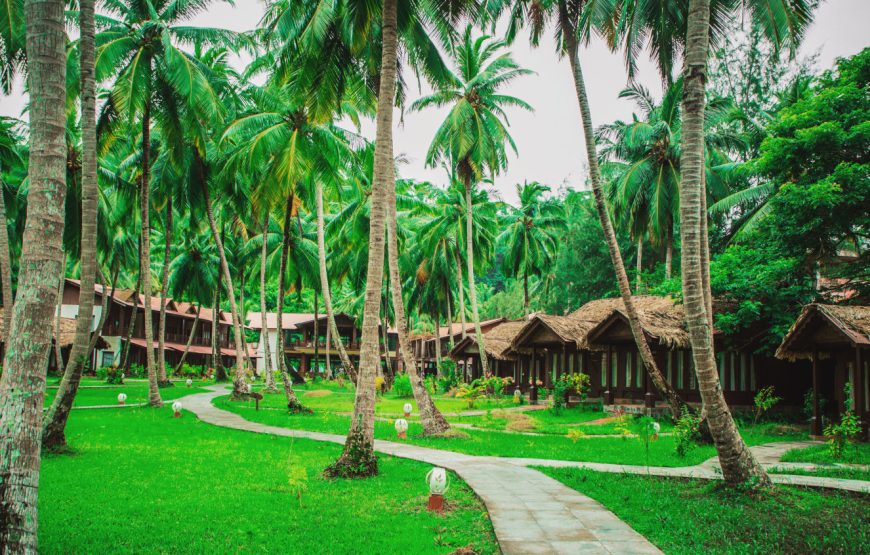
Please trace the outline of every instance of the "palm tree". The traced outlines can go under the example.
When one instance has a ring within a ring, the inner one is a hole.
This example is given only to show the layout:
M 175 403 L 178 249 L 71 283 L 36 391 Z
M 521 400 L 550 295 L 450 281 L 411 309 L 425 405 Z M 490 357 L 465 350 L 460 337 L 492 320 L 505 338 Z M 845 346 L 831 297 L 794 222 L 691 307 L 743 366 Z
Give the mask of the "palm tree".
M 541 275 L 544 269 L 551 264 L 555 256 L 558 239 L 558 231 L 564 227 L 564 212 L 560 204 L 542 196 L 551 188 L 536 182 L 516 186 L 521 206 L 508 213 L 508 226 L 497 239 L 507 248 L 503 262 L 506 271 L 517 277 L 522 275 L 524 294 L 524 310 L 527 317 L 530 313 L 529 288 L 529 276 Z
M 192 0 L 170 1 L 144 3 L 132 2 L 117 2 L 106 5 L 108 13 L 100 17 L 101 31 L 97 37 L 96 78 L 100 82 L 112 78 L 111 96 L 101 118 L 109 123 L 120 113 L 129 124 L 141 116 L 141 145 L 140 202 L 142 245 L 140 256 L 143 295 L 147 307 L 151 298 L 150 261 L 150 212 L 151 128 L 154 115 L 161 124 L 163 147 L 173 150 L 175 159 L 182 158 L 185 145 L 182 127 L 177 116 L 179 110 L 188 109 L 200 119 L 211 121 L 220 110 L 220 103 L 201 65 L 193 56 L 176 46 L 177 42 L 205 44 L 233 44 L 234 34 L 225 30 L 179 25 L 189 18 L 207 9 L 209 3 Z M 151 310 L 144 310 L 144 319 L 147 369 L 149 378 L 149 405 L 162 407 L 154 358 Z
M 520 99 L 499 93 L 499 89 L 521 76 L 532 73 L 519 67 L 508 53 L 497 55 L 507 43 L 485 36 L 472 38 L 472 26 L 468 25 L 453 53 L 458 73 L 452 74 L 449 85 L 442 87 L 433 94 L 420 99 L 412 104 L 412 109 L 419 110 L 428 107 L 452 106 L 448 116 L 438 129 L 427 154 L 427 162 L 430 166 L 448 160 L 465 187 L 466 207 L 466 258 L 470 300 L 483 373 L 488 374 L 489 370 L 480 322 L 474 275 L 474 250 L 471 208 L 473 185 L 488 174 L 495 175 L 507 166 L 506 142 L 516 151 L 515 145 L 507 130 L 505 107 L 513 107 L 530 110 L 530 106 Z
M 95 84 L 94 78 L 95 46 L 94 0 L 82 0 L 79 5 L 79 22 L 80 30 L 79 49 L 81 92 L 81 127 L 82 149 L 81 190 L 81 225 L 79 313 L 76 322 L 76 334 L 68 362 L 56 396 L 44 420 L 43 445 L 49 449 L 62 448 L 66 443 L 64 430 L 89 352 L 88 347 L 90 343 L 97 260 L 96 246 L 97 240 L 97 214 L 98 198 Z
M 590 182 L 598 215 L 614 268 L 621 297 L 625 305 L 627 318 L 640 355 L 657 391 L 668 402 L 671 413 L 675 419 L 680 417 L 684 404 L 678 397 L 672 386 L 667 382 L 656 364 L 641 326 L 636 308 L 632 299 L 631 288 L 605 198 L 587 92 L 580 62 L 580 49 L 581 39 L 589 36 L 592 25 L 600 20 L 599 3 L 590 4 L 589 12 L 584 12 L 587 2 L 583 0 L 556 0 L 546 6 L 547 11 L 541 13 L 539 3 L 526 0 L 507 0 L 491 4 L 492 14 L 497 17 L 506 9 L 510 9 L 510 20 L 507 38 L 512 41 L 523 24 L 529 20 L 532 44 L 537 45 L 548 20 L 554 20 L 559 54 L 568 58 L 580 110 Z
M 63 259 L 62 243 L 66 164 L 65 151 L 66 36 L 64 30 L 64 3 L 58 0 L 25 0 L 26 46 L 28 61 L 28 89 L 30 93 L 30 144 L 29 191 L 17 296 L 7 342 L 0 386 L 0 430 L 0 507 L 0 545 L 9 553 L 37 552 L 37 500 L 39 479 L 41 423 L 51 326 L 58 300 L 56 285 Z
M 20 122 L 11 118 L 0 117 L 0 285 L 5 309 L 3 315 L 4 334 L 2 338 L 4 343 L 8 335 L 11 325 L 13 299 L 12 280 L 12 258 L 10 250 L 5 193 L 7 185 L 3 172 L 9 172 L 14 167 L 24 164 L 24 153 L 21 145 L 22 138 L 17 131 Z

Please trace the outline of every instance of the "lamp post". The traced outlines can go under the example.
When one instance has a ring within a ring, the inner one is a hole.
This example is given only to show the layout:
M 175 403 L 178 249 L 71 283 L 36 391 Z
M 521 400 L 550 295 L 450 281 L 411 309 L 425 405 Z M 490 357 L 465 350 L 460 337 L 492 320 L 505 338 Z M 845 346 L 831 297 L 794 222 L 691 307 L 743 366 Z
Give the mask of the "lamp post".
M 181 416 L 181 411 L 183 407 L 181 402 L 180 401 L 176 401 L 172 404 L 172 408 L 174 412 L 174 417 L 176 418 L 180 418 Z
M 430 511 L 441 512 L 443 509 L 443 497 L 449 486 L 449 481 L 446 470 L 440 467 L 434 467 L 427 473 L 426 478 L 429 486 L 430 494 L 427 507 Z
M 413 407 L 411 403 L 405 403 L 403 407 L 404 415 L 406 418 L 411 416 L 411 413 L 413 409 Z
M 408 424 L 407 420 L 403 419 L 397 419 L 395 423 L 395 428 L 397 432 L 399 439 L 406 439 L 407 437 Z
M 120 393 L 117 398 L 118 400 L 118 404 L 121 405 L 125 405 L 125 402 L 128 396 L 124 393 Z
M 193 381 L 191 378 L 188 378 L 186 381 L 186 385 L 188 388 L 192 387 Z

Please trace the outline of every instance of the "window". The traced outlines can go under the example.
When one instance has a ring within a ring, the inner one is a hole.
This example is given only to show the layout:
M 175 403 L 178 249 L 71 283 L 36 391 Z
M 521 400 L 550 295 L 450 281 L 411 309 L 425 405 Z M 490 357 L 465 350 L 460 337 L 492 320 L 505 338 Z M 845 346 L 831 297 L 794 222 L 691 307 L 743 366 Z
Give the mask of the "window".
M 666 361 L 666 377 L 669 384 L 673 385 L 674 381 L 673 380 L 673 357 L 674 353 L 672 351 L 668 351 Z
M 730 365 L 730 391 L 737 391 L 736 376 L 737 372 L 736 357 L 736 353 L 732 351 L 729 353 Z
M 114 359 L 114 352 L 110 351 L 101 351 L 101 358 L 100 367 L 108 367 L 113 365 Z
M 634 354 L 636 360 L 635 371 L 635 384 L 637 388 L 641 388 L 643 386 L 642 384 L 643 376 L 645 372 L 645 368 L 642 360 L 639 353 Z
M 677 372 L 677 389 L 684 389 L 684 356 L 682 351 L 677 351 L 675 354 L 677 358 L 676 370 Z
M 607 355 L 603 354 L 601 357 L 601 386 L 606 388 L 606 384 L 607 368 L 606 366 L 607 362 Z
M 740 358 L 740 391 L 747 391 L 747 357 L 746 353 L 741 353 Z
M 631 352 L 625 352 L 625 387 L 631 387 L 632 381 L 632 366 L 633 358 Z
M 617 387 L 618 371 L 618 352 L 611 352 L 611 383 L 613 387 Z
M 724 353 L 719 352 L 718 355 L 718 364 L 719 378 L 720 384 L 723 389 L 725 388 L 725 362 Z
M 690 352 L 688 357 L 689 363 L 688 367 L 689 373 L 689 388 L 692 390 L 698 389 L 696 387 L 696 377 L 694 365 L 694 358 Z

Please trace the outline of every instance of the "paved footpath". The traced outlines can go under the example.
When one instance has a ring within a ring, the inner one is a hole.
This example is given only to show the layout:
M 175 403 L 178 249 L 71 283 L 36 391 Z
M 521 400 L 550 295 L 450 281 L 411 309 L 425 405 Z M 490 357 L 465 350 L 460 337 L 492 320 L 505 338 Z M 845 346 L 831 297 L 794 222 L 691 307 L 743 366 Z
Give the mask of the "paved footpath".
M 505 555 L 522 554 L 657 554 L 662 552 L 598 502 L 535 470 L 495 457 L 478 457 L 395 442 L 375 440 L 375 449 L 379 452 L 432 464 L 452 470 L 474 490 L 486 506 L 502 551 Z M 343 444 L 346 436 L 341 435 L 294 430 L 251 422 L 233 413 L 212 406 L 213 398 L 227 394 L 223 386 L 211 386 L 209 392 L 183 397 L 184 407 L 205 422 L 219 426 L 254 432 Z

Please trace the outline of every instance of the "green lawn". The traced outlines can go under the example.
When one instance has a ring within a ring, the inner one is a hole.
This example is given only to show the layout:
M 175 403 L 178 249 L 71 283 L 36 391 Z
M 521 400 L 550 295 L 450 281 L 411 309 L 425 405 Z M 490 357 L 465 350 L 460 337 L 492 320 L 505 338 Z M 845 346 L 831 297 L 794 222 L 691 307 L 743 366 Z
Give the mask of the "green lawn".
M 865 495 L 790 487 L 779 487 L 759 494 L 747 495 L 727 491 L 720 482 L 701 481 L 600 473 L 578 469 L 539 468 L 545 473 L 600 502 L 668 554 L 799 553 L 840 553 L 854 555 L 870 553 L 870 497 Z
M 39 500 L 41 553 L 387 553 L 446 553 L 470 544 L 480 554 L 498 553 L 490 522 L 481 503 L 456 476 L 447 495 L 451 510 L 443 515 L 433 515 L 424 510 L 428 491 L 424 478 L 429 465 L 381 455 L 379 476 L 362 481 L 324 480 L 320 472 L 339 455 L 341 446 L 227 430 L 202 423 L 186 412 L 181 420 L 172 418 L 170 409 L 132 409 L 73 412 L 66 432 L 74 454 L 43 456 Z
M 767 470 L 771 473 L 834 478 L 856 480 L 870 481 L 870 470 L 863 469 L 831 466 L 832 467 L 818 467 L 813 470 L 792 469 L 780 468 L 774 467 Z
M 563 409 L 558 415 L 550 409 L 537 410 L 519 413 L 495 409 L 482 416 L 472 416 L 453 418 L 455 422 L 467 423 L 479 428 L 503 431 L 528 432 L 566 436 L 570 431 L 580 432 L 586 435 L 610 435 L 623 433 L 624 425 L 617 420 L 591 425 L 587 424 L 593 421 L 610 418 L 610 414 L 587 407 L 574 407 L 567 409 Z M 672 431 L 673 426 L 665 421 L 660 421 L 661 432 L 666 433 Z
M 813 446 L 801 449 L 794 449 L 786 452 L 782 458 L 782 462 L 807 462 L 821 464 L 842 463 L 870 465 L 870 443 L 856 443 L 846 446 L 842 459 L 834 459 L 831 455 L 827 445 L 823 445 Z
M 106 405 L 114 405 L 118 403 L 118 394 L 123 393 L 127 394 L 126 405 L 148 402 L 148 382 L 134 381 L 128 380 L 126 384 L 109 387 L 80 387 L 76 393 L 73 405 L 75 407 Z M 186 395 L 206 391 L 200 387 L 189 388 L 182 382 L 177 382 L 175 387 L 161 389 L 160 393 L 163 401 L 170 401 Z M 57 393 L 58 389 L 46 389 L 44 405 L 49 407 Z M 106 386 L 105 382 L 101 381 L 102 386 Z
M 420 445 L 475 455 L 538 458 L 641 465 L 646 464 L 647 458 L 642 442 L 635 438 L 591 437 L 574 440 L 567 437 L 554 435 L 528 436 L 484 430 L 464 430 L 466 438 L 421 438 L 422 427 L 416 422 L 410 422 L 408 441 Z M 289 415 L 283 407 L 283 393 L 265 396 L 267 409 L 255 411 L 254 402 L 233 402 L 227 397 L 216 398 L 216 406 L 239 414 L 248 420 L 288 428 L 347 434 L 350 418 L 328 410 L 321 410 L 306 397 L 301 400 L 315 410 L 313 415 Z M 697 446 L 684 459 L 675 454 L 673 436 L 663 436 L 650 444 L 649 464 L 656 466 L 684 466 L 697 464 L 716 455 L 713 446 Z M 799 434 L 775 435 L 768 425 L 743 429 L 744 439 L 750 444 L 799 439 Z M 392 422 L 375 421 L 376 438 L 395 440 L 396 434 Z

